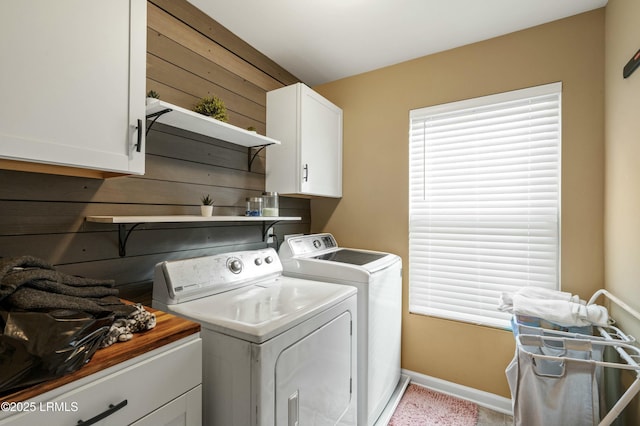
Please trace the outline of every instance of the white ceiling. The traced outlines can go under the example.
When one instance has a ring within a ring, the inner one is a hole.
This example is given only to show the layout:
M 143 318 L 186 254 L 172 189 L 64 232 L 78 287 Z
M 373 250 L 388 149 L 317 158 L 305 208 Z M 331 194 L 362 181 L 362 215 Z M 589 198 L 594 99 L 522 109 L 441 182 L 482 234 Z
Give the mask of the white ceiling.
M 476 42 L 570 16 L 605 6 L 608 0 L 269 0 L 187 0 L 301 80 L 311 86 L 332 81 L 437 52 Z

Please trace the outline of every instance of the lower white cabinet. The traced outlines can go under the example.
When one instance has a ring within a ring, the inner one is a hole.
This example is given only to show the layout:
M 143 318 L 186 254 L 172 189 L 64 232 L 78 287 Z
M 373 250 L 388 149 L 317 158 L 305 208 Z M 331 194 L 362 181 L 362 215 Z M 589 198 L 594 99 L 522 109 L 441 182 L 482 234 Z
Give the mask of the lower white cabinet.
M 50 426 L 89 425 L 114 426 L 133 425 L 140 426 L 145 425 L 198 426 L 202 425 L 202 342 L 200 337 L 183 339 L 76 381 L 27 401 L 3 405 L 0 425 L 22 426 L 45 425 Z

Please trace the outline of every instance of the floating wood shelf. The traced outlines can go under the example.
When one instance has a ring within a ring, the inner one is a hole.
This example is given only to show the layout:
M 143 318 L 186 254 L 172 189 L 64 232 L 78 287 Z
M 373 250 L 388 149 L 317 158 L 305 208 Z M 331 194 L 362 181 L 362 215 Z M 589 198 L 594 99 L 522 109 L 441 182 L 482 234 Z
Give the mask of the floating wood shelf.
M 183 108 L 154 98 L 147 98 L 146 115 L 148 120 L 153 120 L 151 124 L 157 122 L 203 135 L 245 147 L 260 147 L 275 144 L 280 144 L 280 141 L 261 135 L 253 131 L 246 130 L 238 127 Z
M 85 218 L 89 222 L 120 224 L 151 223 L 167 223 L 190 222 L 260 222 L 283 221 L 294 221 L 301 220 L 301 217 L 285 217 L 279 216 L 275 217 L 265 216 L 210 216 L 188 215 L 179 215 L 147 216 L 137 215 L 135 216 L 89 216 Z

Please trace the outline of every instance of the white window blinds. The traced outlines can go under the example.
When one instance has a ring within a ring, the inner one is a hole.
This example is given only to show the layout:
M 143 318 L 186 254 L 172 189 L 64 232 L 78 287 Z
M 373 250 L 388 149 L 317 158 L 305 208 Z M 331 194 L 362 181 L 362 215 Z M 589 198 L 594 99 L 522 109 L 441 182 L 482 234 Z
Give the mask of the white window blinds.
M 497 309 L 501 291 L 514 291 L 523 286 L 534 286 L 559 289 L 559 267 L 561 103 L 561 82 L 506 93 L 414 110 L 410 113 L 409 312 L 504 328 L 508 327 L 509 315 Z

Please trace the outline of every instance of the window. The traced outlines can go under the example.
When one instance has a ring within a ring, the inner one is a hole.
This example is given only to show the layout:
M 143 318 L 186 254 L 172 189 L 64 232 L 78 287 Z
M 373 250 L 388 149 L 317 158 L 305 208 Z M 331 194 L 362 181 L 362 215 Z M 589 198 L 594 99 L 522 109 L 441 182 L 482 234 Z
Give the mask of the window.
M 510 315 L 498 310 L 500 293 L 528 286 L 559 289 L 560 203 L 561 82 L 415 110 L 410 112 L 409 283 L 409 312 L 497 327 L 508 328 Z

